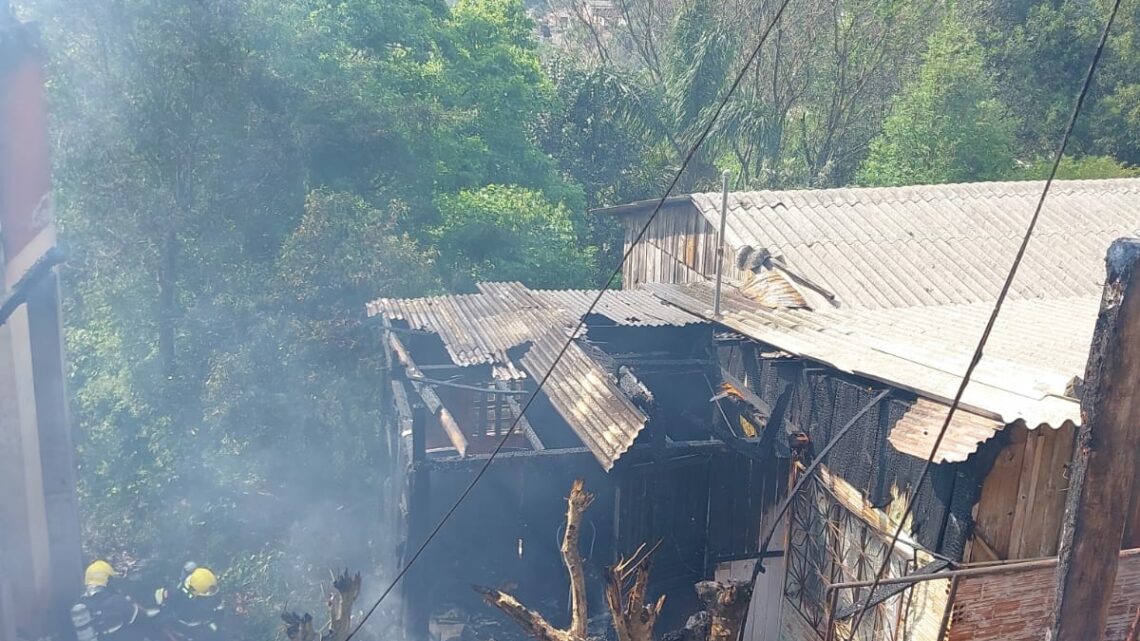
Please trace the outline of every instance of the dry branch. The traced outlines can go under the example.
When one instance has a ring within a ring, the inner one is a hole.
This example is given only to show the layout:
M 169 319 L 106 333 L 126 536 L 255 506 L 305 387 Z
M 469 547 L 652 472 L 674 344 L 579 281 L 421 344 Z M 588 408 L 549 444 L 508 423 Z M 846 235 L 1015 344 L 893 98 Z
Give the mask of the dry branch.
M 586 641 L 588 618 L 584 570 L 579 548 L 582 515 L 594 500 L 594 496 L 584 491 L 584 482 L 580 479 L 573 483 L 567 502 L 567 524 L 561 548 L 562 557 L 570 576 L 571 592 L 571 622 L 568 630 L 560 630 L 550 624 L 538 613 L 525 607 L 514 597 L 499 590 L 480 586 L 473 586 L 487 603 L 500 610 L 519 625 L 529 635 L 541 641 Z
M 665 597 L 661 596 L 656 602 L 646 604 L 646 595 L 652 551 L 643 555 L 638 559 L 643 545 L 630 560 L 621 559 L 618 564 L 607 571 L 606 599 L 613 618 L 614 627 L 619 641 L 653 641 L 653 629 L 664 605 Z M 630 574 L 634 575 L 634 581 L 627 597 L 623 595 L 623 585 Z
M 521 627 L 526 634 L 540 641 L 585 641 L 585 637 L 575 637 L 566 631 L 555 628 L 536 612 L 527 608 L 511 595 L 496 589 L 479 586 L 474 586 L 475 591 L 481 595 L 487 603 L 500 610 Z
M 329 618 L 326 631 L 318 637 L 313 625 L 313 617 L 308 613 L 299 616 L 296 612 L 283 612 L 281 616 L 285 629 L 285 637 L 291 641 L 344 641 L 351 629 L 351 618 L 352 608 L 360 593 L 362 580 L 359 572 L 350 576 L 347 569 L 334 579 L 333 588 L 328 600 Z
M 584 482 L 578 478 L 573 484 L 568 498 L 567 523 L 561 549 L 561 553 L 570 577 L 571 601 L 571 622 L 568 632 L 572 637 L 586 638 L 588 617 L 584 569 L 579 550 L 579 544 L 582 515 L 594 500 L 594 496 L 584 491 Z

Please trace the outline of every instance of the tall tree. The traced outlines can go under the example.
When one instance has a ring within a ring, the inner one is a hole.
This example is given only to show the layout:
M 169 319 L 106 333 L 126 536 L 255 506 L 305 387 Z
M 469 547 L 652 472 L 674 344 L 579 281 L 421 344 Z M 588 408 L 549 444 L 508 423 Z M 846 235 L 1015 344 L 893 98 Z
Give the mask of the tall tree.
M 894 185 L 957 182 L 1000 178 L 1013 169 L 1014 124 L 1003 105 L 994 96 L 993 83 L 985 67 L 984 52 L 973 36 L 956 16 L 948 16 L 932 36 L 918 77 L 906 86 L 885 122 L 883 133 L 872 143 L 870 152 L 859 173 L 859 183 L 867 185 Z

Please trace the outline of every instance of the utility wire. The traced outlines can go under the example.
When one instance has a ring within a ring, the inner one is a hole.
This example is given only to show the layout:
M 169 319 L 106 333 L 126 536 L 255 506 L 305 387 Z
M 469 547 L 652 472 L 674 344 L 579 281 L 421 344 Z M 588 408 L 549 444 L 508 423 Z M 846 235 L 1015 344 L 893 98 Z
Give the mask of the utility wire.
M 791 0 L 781 0 L 774 17 L 762 33 L 756 45 L 735 77 L 728 90 L 720 100 L 708 122 L 693 145 L 687 153 L 665 192 L 621 259 L 579 320 L 575 329 L 559 351 L 550 367 L 542 377 L 509 427 L 474 477 L 367 612 L 344 641 L 351 641 L 406 574 L 483 477 L 489 467 L 517 429 L 519 422 L 543 388 L 568 349 L 605 293 L 617 278 L 637 245 L 641 242 L 693 159 L 711 132 L 728 102 L 737 91 L 748 71 L 758 57 L 769 35 L 782 16 Z
M 854 641 L 859 626 L 890 563 L 892 553 L 901 535 L 907 520 L 913 509 L 921 488 L 925 481 L 954 414 L 960 404 L 966 388 L 982 357 L 983 352 L 1025 253 L 1041 214 L 1045 200 L 1053 182 L 1090 88 L 1095 71 L 1101 58 L 1112 26 L 1122 1 L 1115 0 L 1100 37 L 1099 42 L 1088 68 L 1081 88 L 1040 197 L 994 307 L 929 455 L 926 460 L 912 494 L 908 499 L 890 543 L 886 549 L 884 558 L 868 591 L 866 598 L 857 612 L 846 641 Z
M 771 541 L 782 518 L 798 493 L 811 478 L 827 455 L 850 430 L 857 423 L 874 407 L 882 401 L 892 392 L 888 389 L 881 392 L 868 401 L 843 427 L 839 429 L 825 447 L 813 456 L 813 460 L 799 476 L 797 482 L 771 518 L 771 522 L 759 545 L 749 584 L 754 586 L 759 575 L 763 570 L 763 562 Z M 750 607 L 746 608 L 740 623 L 738 636 L 734 641 L 742 641 L 746 631 Z

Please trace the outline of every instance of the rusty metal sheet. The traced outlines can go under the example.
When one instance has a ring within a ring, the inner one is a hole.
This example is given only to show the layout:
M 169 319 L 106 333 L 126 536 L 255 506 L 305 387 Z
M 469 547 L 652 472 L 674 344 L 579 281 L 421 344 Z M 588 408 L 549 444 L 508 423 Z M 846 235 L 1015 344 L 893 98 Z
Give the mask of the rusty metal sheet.
M 570 344 L 562 358 L 554 365 L 558 354 L 567 341 L 564 333 L 552 331 L 537 338 L 520 360 L 523 367 L 534 379 L 540 379 L 554 366 L 553 371 L 543 389 L 556 411 L 561 415 L 608 472 L 614 463 L 632 444 L 649 419 L 622 393 L 615 380 L 594 361 L 574 342 Z

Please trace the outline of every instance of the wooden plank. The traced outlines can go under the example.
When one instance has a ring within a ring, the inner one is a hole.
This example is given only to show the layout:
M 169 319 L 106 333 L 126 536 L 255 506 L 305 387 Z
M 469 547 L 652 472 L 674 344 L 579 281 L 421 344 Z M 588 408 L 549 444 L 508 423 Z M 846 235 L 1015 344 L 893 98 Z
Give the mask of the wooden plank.
M 1046 427 L 1033 430 L 1033 438 L 1037 441 L 1032 472 L 1032 483 L 1027 501 L 1027 511 L 1025 520 L 1018 532 L 1020 558 L 1031 558 L 1050 555 L 1042 552 L 1042 548 L 1055 547 L 1058 530 L 1054 527 L 1051 531 L 1047 522 L 1051 499 L 1057 498 L 1055 492 L 1050 493 L 1050 489 L 1054 484 L 1050 481 L 1055 471 L 1051 469 L 1053 456 L 1060 439 L 1055 438 L 1052 430 Z M 1057 475 L 1063 474 L 1063 470 L 1056 470 Z M 1053 526 L 1060 525 L 1056 521 Z
M 1011 527 L 1008 557 L 1014 559 L 1027 558 L 1022 555 L 1021 550 L 1024 529 L 1029 518 L 1029 512 L 1032 508 L 1031 498 L 1036 482 L 1035 469 L 1039 466 L 1038 455 L 1038 448 L 1040 441 L 1035 430 L 1028 430 L 1022 464 L 1022 471 L 1019 482 L 1014 515 Z
M 1071 470 L 1071 480 L 1056 575 L 1056 598 L 1048 638 L 1057 641 L 1097 640 L 1103 638 L 1109 613 L 1110 595 L 1117 575 L 1120 545 L 1127 520 L 1140 441 L 1140 393 L 1140 283 L 1140 241 L 1133 239 L 1115 240 L 1107 255 L 1107 277 L 1086 371 L 1086 383 L 1081 402 L 1082 425 Z
M 468 443 L 459 426 L 431 385 L 412 380 L 412 385 L 419 394 L 428 410 L 436 416 L 460 456 L 467 456 Z M 409 377 L 423 377 L 408 351 L 395 334 L 389 334 L 389 341 L 390 345 L 400 361 L 404 365 Z
M 975 530 L 978 535 L 982 536 L 992 549 L 997 558 L 1006 559 L 1010 558 L 1010 541 L 1013 522 L 1018 502 L 1020 479 L 1022 472 L 1028 430 L 1022 425 L 1015 425 L 1007 428 L 1011 441 L 999 454 L 990 472 L 984 481 L 975 522 Z
M 519 417 L 518 426 L 521 430 L 534 450 L 538 451 L 545 450 L 546 446 L 541 440 L 526 417 L 523 414 L 521 406 L 513 396 L 505 396 L 505 400 L 514 415 Z M 505 382 L 499 381 L 494 385 L 501 389 L 509 389 Z
M 1055 430 L 1044 428 L 1043 437 L 1052 444 L 1048 449 L 1049 455 L 1045 457 L 1038 481 L 1038 489 L 1035 500 L 1034 514 L 1039 517 L 1034 520 L 1038 539 L 1027 549 L 1027 554 L 1041 557 L 1057 555 L 1059 539 L 1068 487 L 1068 467 L 1073 453 L 1076 429 L 1071 423 Z

